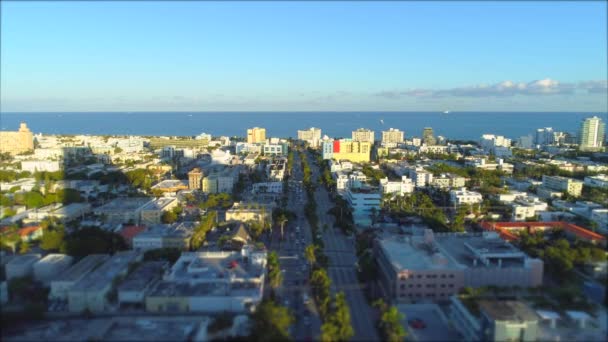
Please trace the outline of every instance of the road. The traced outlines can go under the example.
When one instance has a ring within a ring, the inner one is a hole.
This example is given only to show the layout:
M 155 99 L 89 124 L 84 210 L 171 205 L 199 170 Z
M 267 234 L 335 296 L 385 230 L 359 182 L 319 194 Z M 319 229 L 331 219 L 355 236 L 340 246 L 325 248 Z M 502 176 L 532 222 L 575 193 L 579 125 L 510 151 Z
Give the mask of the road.
M 317 206 L 317 213 L 319 220 L 319 226 L 321 230 L 326 223 L 328 228 L 323 232 L 324 251 L 329 260 L 328 274 L 332 281 L 331 292 L 344 291 L 350 310 L 352 324 L 355 332 L 352 341 L 376 341 L 380 340 L 372 320 L 373 312 L 367 301 L 357 278 L 355 263 L 357 262 L 356 249 L 353 238 L 345 236 L 340 230 L 333 228 L 334 217 L 326 212 L 335 205 L 331 200 L 327 191 L 318 181 L 320 172 L 319 167 L 314 164 L 311 156 L 307 154 L 313 177 L 313 183 L 319 184 L 315 193 L 315 199 Z
M 312 298 L 308 283 L 308 266 L 304 254 L 305 247 L 312 243 L 312 234 L 309 226 L 304 216 L 304 205 L 306 201 L 306 194 L 300 185 L 302 179 L 301 162 L 296 151 L 291 179 L 295 181 L 295 186 L 290 187 L 288 195 L 288 209 L 296 214 L 297 218 L 289 222 L 285 225 L 282 239 L 280 229 L 273 229 L 269 243 L 269 249 L 278 253 L 280 266 L 283 271 L 283 285 L 276 291 L 281 303 L 291 309 L 296 319 L 295 323 L 290 329 L 292 338 L 297 341 L 320 340 L 320 331 L 321 321 L 316 307 L 312 299 L 306 305 L 303 300 L 303 293 Z

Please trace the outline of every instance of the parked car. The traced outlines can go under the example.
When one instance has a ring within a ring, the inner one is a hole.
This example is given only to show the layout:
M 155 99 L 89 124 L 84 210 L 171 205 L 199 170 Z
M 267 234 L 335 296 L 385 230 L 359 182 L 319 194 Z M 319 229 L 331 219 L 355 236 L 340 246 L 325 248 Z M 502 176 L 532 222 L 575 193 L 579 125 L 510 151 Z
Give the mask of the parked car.
M 415 319 L 410 319 L 408 322 L 411 327 L 415 329 L 422 329 L 426 328 L 426 325 L 424 321 L 418 318 L 413 318 Z

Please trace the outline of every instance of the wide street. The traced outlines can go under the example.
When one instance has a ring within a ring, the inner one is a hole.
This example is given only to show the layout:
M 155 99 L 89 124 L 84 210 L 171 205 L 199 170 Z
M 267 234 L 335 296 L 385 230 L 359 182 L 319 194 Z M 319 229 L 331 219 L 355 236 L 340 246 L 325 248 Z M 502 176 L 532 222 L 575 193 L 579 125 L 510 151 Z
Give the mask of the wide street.
M 311 156 L 307 154 L 312 173 L 313 183 L 318 184 L 315 193 L 315 199 L 317 206 L 317 213 L 319 220 L 319 227 L 322 231 L 326 224 L 328 228 L 322 234 L 324 245 L 324 251 L 329 260 L 328 274 L 332 281 L 331 292 L 335 293 L 339 291 L 344 291 L 350 310 L 352 324 L 355 334 L 351 340 L 362 341 L 375 341 L 380 340 L 373 323 L 373 312 L 365 297 L 357 278 L 357 272 L 355 264 L 357 260 L 354 238 L 345 236 L 340 229 L 334 227 L 334 217 L 326 212 L 335 205 L 330 199 L 327 190 L 318 181 L 320 172 L 319 167 L 315 165 Z

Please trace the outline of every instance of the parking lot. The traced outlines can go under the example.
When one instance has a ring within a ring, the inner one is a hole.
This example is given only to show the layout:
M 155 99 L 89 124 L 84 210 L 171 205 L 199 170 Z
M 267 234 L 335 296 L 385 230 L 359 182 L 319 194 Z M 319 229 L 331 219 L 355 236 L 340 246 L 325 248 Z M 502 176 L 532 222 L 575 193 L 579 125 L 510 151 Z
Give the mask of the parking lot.
M 439 306 L 434 304 L 403 304 L 398 306 L 399 311 L 405 315 L 405 320 L 404 325 L 407 325 L 408 336 L 417 341 L 450 341 L 461 340 L 461 337 L 459 333 L 448 325 L 445 319 L 445 316 L 441 314 Z M 408 322 L 417 319 L 423 322 L 424 328 L 413 328 Z

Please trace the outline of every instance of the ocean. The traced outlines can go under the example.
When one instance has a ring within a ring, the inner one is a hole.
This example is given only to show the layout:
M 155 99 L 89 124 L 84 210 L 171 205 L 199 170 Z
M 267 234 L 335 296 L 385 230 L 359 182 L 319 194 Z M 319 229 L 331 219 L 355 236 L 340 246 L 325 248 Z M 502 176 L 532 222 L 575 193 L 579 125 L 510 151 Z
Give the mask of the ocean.
M 204 132 L 214 135 L 245 136 L 247 128 L 258 126 L 266 128 L 267 137 L 297 137 L 297 130 L 315 127 L 322 128 L 322 134 L 332 137 L 350 137 L 353 130 L 362 127 L 376 131 L 376 139 L 381 139 L 381 131 L 390 128 L 397 128 L 405 132 L 406 137 L 421 136 L 424 127 L 432 127 L 435 134 L 451 139 L 478 140 L 482 134 L 488 133 L 501 135 L 514 139 L 524 135 L 533 134 L 537 128 L 550 127 L 557 131 L 577 133 L 582 119 L 596 115 L 606 119 L 608 113 L 540 112 L 453 112 L 447 114 L 436 112 L 131 112 L 127 113 L 111 112 L 72 112 L 68 113 L 0 113 L 0 130 L 17 130 L 20 122 L 25 122 L 34 133 L 55 134 L 130 135 L 194 136 Z

